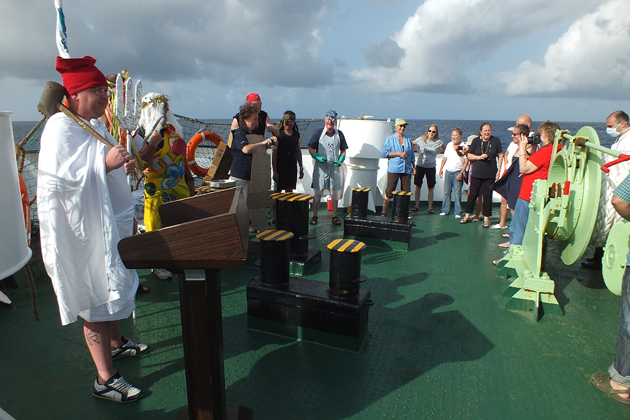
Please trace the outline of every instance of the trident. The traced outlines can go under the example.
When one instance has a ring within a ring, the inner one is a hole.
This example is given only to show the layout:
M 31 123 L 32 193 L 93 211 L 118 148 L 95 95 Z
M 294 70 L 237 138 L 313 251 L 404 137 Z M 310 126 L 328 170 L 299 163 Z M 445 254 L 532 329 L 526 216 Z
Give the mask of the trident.
M 128 132 L 128 133 L 136 128 L 140 118 L 141 108 L 142 85 L 141 80 L 137 82 L 133 91 L 132 90 L 133 81 L 130 77 L 124 84 L 125 93 L 123 90 L 123 79 L 121 74 L 119 73 L 116 79 L 116 115 L 119 121 L 120 127 Z
M 135 89 L 133 89 L 133 82 L 131 78 L 127 79 L 124 83 L 124 93 L 123 90 L 123 78 L 119 72 L 116 79 L 116 117 L 119 123 L 119 127 L 125 131 L 127 143 L 127 150 L 131 156 L 136 156 L 136 161 L 141 170 L 142 168 L 142 161 L 137 156 L 134 145 L 131 132 L 136 128 L 140 118 L 141 110 L 142 84 L 139 80 L 135 85 Z M 131 185 L 131 174 L 129 180 Z

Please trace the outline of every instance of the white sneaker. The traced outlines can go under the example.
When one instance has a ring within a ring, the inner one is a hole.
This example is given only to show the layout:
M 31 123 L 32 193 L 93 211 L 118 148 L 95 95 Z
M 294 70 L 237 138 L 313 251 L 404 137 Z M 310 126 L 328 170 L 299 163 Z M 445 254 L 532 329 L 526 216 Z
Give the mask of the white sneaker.
M 455 214 L 455 218 L 459 219 L 460 217 L 461 219 L 461 215 L 457 214 L 456 216 Z
M 172 273 L 169 271 L 165 269 L 160 268 L 158 269 L 154 269 L 152 270 L 156 277 L 161 280 L 167 280 L 168 278 L 172 278 Z
M 97 397 L 107 399 L 118 402 L 130 402 L 138 400 L 142 397 L 142 391 L 132 385 L 123 378 L 117 370 L 114 375 L 104 384 L 100 385 L 97 378 L 93 386 L 93 395 Z
M 149 345 L 141 343 L 137 343 L 130 339 L 128 339 L 123 336 L 121 338 L 124 344 L 116 349 L 112 350 L 112 360 L 124 357 L 133 356 L 137 356 L 142 355 L 147 353 L 150 349 Z
M 448 215 L 444 212 L 442 212 L 438 215 L 443 216 Z

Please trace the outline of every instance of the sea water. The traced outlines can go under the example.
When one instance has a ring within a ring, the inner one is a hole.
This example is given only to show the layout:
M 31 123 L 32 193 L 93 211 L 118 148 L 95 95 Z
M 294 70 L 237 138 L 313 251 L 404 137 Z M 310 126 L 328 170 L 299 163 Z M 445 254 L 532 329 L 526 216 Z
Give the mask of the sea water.
M 464 141 L 469 135 L 478 135 L 480 126 L 485 121 L 473 120 L 414 120 L 408 119 L 409 125 L 404 135 L 414 139 L 424 134 L 429 126 L 433 124 L 437 125 L 439 137 L 446 143 L 450 140 L 452 129 L 458 127 L 462 129 Z M 606 134 L 605 122 L 558 122 L 561 128 L 568 130 L 574 135 L 581 127 L 590 126 L 594 128 L 598 134 L 600 142 L 604 147 L 609 147 L 614 143 L 614 139 Z M 492 134 L 500 139 L 505 149 L 512 140 L 511 132 L 506 129 L 514 125 L 514 121 L 488 121 L 492 127 Z M 20 142 L 38 122 L 32 121 L 13 121 L 13 129 L 15 142 Z M 303 130 L 302 137 L 302 147 L 306 147 L 314 130 L 323 127 L 323 120 L 310 123 L 307 127 L 306 122 L 300 122 L 299 127 Z M 220 119 L 222 120 L 201 120 L 215 124 L 229 124 L 231 120 Z M 534 121 L 532 126 L 535 130 L 543 121 Z

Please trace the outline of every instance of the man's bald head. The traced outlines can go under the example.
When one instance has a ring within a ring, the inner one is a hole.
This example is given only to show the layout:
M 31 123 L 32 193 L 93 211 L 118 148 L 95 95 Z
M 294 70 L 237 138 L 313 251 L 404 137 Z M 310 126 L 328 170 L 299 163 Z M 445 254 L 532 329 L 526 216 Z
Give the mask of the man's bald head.
M 517 125 L 522 124 L 527 125 L 530 129 L 531 131 L 532 121 L 529 115 L 523 115 L 519 117 L 518 117 L 516 121 L 516 123 Z

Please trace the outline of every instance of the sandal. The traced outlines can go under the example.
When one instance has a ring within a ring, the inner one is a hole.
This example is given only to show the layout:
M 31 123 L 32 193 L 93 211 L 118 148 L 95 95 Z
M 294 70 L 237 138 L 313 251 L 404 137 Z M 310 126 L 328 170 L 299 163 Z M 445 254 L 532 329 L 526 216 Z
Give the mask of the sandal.
M 413 212 L 417 212 L 419 210 L 418 206 L 414 206 L 411 210 Z
M 479 217 L 474 217 L 470 220 L 472 220 L 472 222 L 478 222 L 480 221 Z
M 465 224 L 469 222 L 470 217 L 469 216 L 465 216 L 461 219 L 460 223 L 463 224 Z
M 502 243 L 498 245 L 499 247 L 508 248 L 509 248 L 510 244 L 510 242 L 508 241 L 503 243 Z
M 311 226 L 312 225 L 316 225 L 318 222 L 318 218 L 317 216 L 313 216 L 310 221 Z
M 489 228 L 490 226 L 490 220 L 488 219 L 484 219 L 483 227 L 485 228 Z
M 620 396 L 617 394 L 626 394 L 630 393 L 630 390 L 619 390 L 613 389 L 610 383 L 610 377 L 606 374 L 601 372 L 597 372 L 592 375 L 591 380 L 592 384 L 600 390 L 605 393 L 611 396 L 611 398 L 615 400 L 624 404 L 630 404 L 630 399 L 627 399 Z
M 142 284 L 139 284 L 138 287 L 136 294 L 142 294 L 149 293 L 150 291 L 150 289 L 146 286 Z
M 342 223 L 340 219 L 336 216 L 335 215 L 332 219 L 332 223 L 335 225 L 341 225 Z
M 434 210 L 431 208 L 429 209 L 428 210 L 429 215 L 430 214 L 434 214 Z
M 510 235 L 508 234 L 503 234 L 502 237 L 507 238 L 509 238 Z
M 386 217 L 386 212 L 385 214 L 384 212 L 379 215 L 382 217 Z

